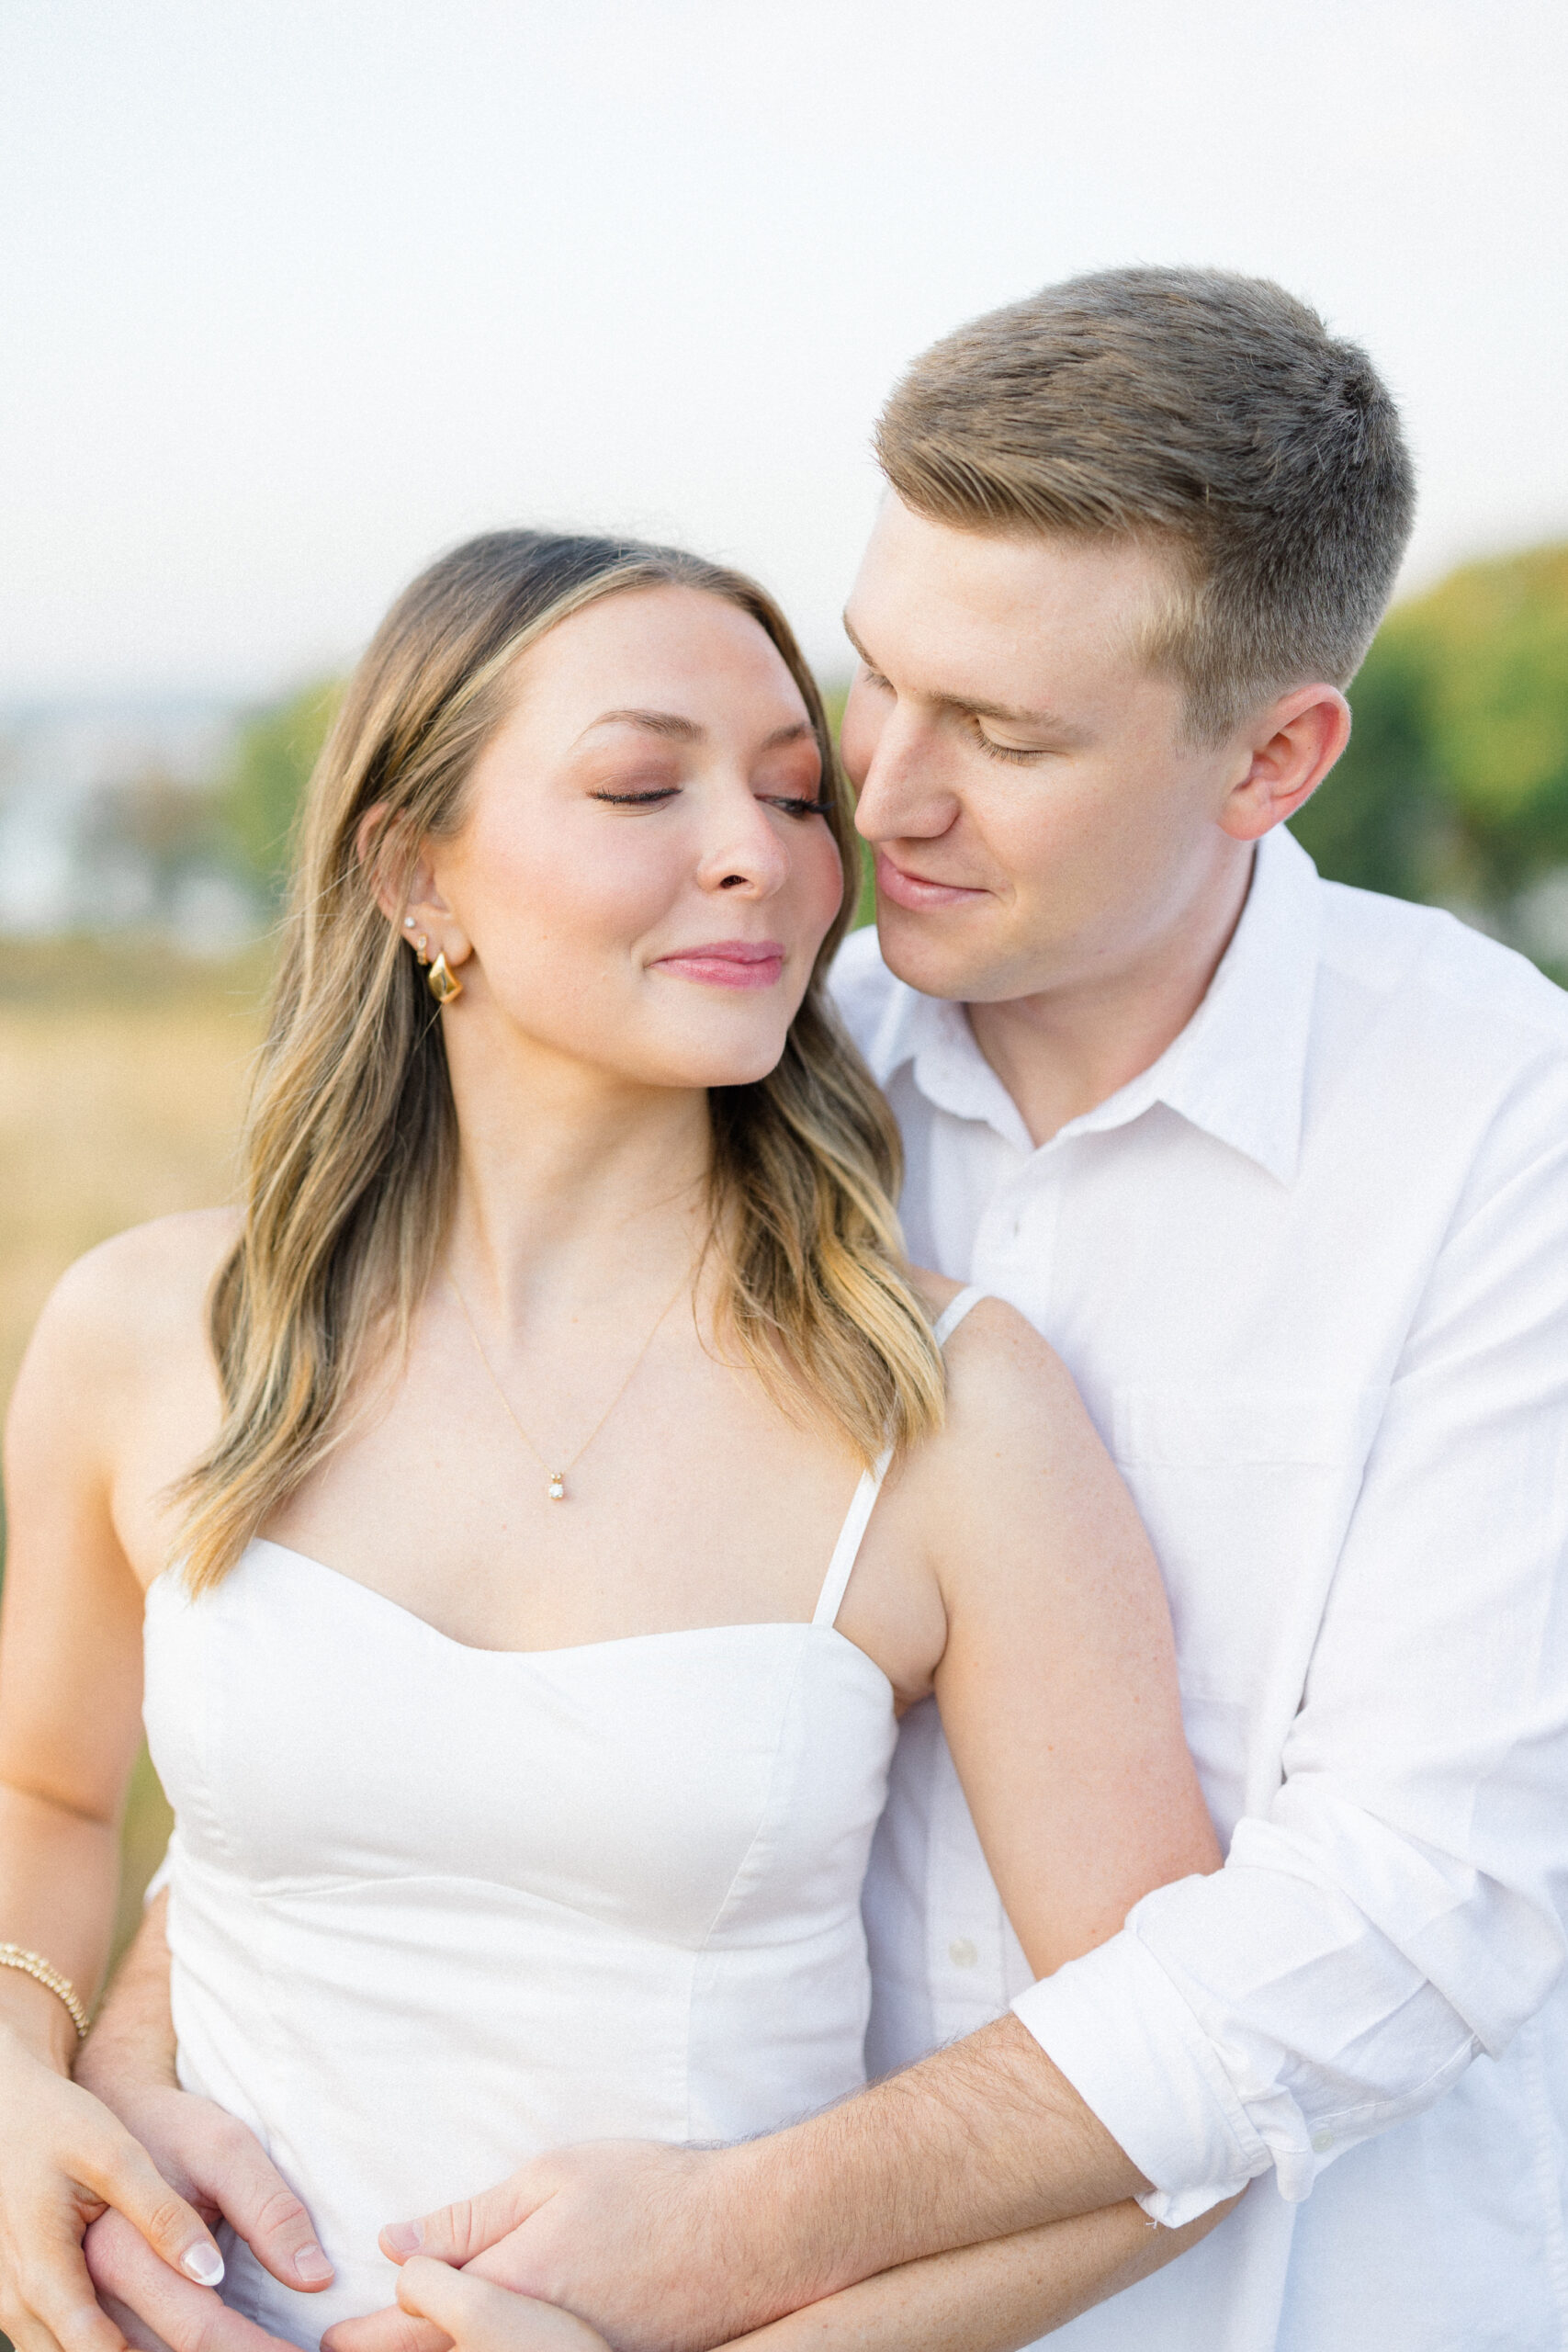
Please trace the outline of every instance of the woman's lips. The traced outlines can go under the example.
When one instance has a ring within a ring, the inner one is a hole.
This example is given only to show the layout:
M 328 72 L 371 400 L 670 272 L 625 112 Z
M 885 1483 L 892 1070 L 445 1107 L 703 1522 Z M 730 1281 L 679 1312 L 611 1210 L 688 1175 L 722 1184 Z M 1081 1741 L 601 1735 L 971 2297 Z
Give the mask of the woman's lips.
M 936 881 L 908 872 L 897 865 L 880 849 L 874 856 L 875 878 L 878 892 L 900 907 L 918 911 L 952 907 L 978 899 L 988 893 L 977 888 Z
M 706 944 L 660 957 L 652 967 L 705 984 L 738 989 L 761 989 L 773 987 L 781 976 L 786 952 L 782 943 L 733 940 Z

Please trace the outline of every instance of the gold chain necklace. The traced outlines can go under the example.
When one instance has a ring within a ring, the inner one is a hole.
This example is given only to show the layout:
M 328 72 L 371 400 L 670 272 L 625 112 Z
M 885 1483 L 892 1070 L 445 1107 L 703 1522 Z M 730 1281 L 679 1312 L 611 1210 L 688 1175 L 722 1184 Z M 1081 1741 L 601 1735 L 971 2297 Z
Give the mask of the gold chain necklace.
M 626 1394 L 659 1331 L 690 1279 L 685 1273 L 651 1328 L 626 1374 L 592 1430 L 564 1468 L 552 1468 L 519 1419 L 482 1344 L 462 1293 L 451 1272 L 446 1277 L 457 1301 L 478 1354 L 517 1433 L 547 1474 L 547 1496 L 553 1501 L 568 1499 L 565 1480 L 589 1449 Z

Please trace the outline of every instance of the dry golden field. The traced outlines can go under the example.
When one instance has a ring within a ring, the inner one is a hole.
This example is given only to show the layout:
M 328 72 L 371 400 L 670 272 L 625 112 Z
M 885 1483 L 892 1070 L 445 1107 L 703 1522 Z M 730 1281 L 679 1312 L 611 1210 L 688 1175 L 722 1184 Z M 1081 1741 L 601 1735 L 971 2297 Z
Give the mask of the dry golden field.
M 220 967 L 201 967 L 153 953 L 53 943 L 10 946 L 0 972 L 0 1388 L 7 1397 L 33 1319 L 59 1272 L 85 1250 L 126 1227 L 167 1213 L 223 1201 L 230 1193 L 232 1153 L 265 974 L 261 955 Z M 131 1923 L 167 1834 L 169 1816 L 145 1756 L 135 1776 L 126 1823 L 120 1932 Z

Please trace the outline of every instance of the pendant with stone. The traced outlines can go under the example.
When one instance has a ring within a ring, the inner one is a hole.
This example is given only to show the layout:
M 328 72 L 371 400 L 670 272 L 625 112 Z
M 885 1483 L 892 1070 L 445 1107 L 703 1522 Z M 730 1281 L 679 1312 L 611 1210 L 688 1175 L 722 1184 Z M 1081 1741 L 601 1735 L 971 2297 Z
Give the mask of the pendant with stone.
M 551 1474 L 547 1491 L 550 1499 L 558 1501 L 566 1498 L 566 1490 L 563 1473 L 558 1470 Z

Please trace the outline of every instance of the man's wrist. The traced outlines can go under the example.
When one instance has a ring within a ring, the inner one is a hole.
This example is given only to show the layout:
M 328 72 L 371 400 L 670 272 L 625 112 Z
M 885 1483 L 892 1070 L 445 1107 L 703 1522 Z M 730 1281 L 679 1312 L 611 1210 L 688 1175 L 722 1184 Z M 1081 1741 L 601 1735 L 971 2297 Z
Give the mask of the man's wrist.
M 73 2071 L 75 2081 L 118 2114 L 149 2093 L 179 2088 L 175 2059 L 166 2048 L 151 2042 L 143 2034 L 117 2031 L 112 2025 L 106 2033 L 95 2028 L 79 2050 Z

